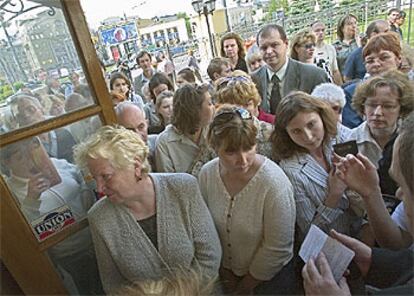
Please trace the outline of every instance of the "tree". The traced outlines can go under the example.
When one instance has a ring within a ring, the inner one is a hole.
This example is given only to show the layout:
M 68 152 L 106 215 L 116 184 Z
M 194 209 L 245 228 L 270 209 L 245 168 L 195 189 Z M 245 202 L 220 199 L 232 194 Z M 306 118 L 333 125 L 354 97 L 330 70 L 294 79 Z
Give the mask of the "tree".
M 192 35 L 191 25 L 189 16 L 184 12 L 180 12 L 176 14 L 178 19 L 183 18 L 185 19 L 186 28 L 188 36 L 191 37 Z
M 288 10 L 289 5 L 288 4 L 288 0 L 271 0 L 269 4 L 267 9 L 267 13 L 265 18 L 266 20 L 270 20 L 274 19 L 277 12 L 278 11 L 282 10 L 286 13 Z
M 303 14 L 311 12 L 313 12 L 316 4 L 316 1 L 312 0 L 293 0 L 290 5 L 289 8 L 289 14 L 290 16 L 294 16 Z
M 318 0 L 319 7 L 320 11 L 327 10 L 334 7 L 335 3 L 334 1 L 330 0 Z

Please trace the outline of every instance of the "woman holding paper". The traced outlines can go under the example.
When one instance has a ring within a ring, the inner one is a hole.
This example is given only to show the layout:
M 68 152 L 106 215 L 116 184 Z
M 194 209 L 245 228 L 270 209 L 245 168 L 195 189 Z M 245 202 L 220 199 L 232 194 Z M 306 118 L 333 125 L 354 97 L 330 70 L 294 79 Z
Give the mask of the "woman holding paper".
M 333 144 L 343 142 L 345 137 L 342 133 L 337 135 L 337 123 L 335 115 L 330 105 L 303 92 L 294 92 L 284 98 L 279 105 L 276 114 L 275 128 L 271 137 L 273 148 L 274 159 L 280 160 L 280 165 L 289 178 L 293 186 L 296 205 L 296 222 L 299 227 L 298 242 L 302 241 L 312 223 L 316 225 L 326 232 L 332 228 L 350 234 L 353 223 L 361 220 L 350 210 L 350 201 L 345 185 L 334 173 L 334 167 L 332 162 L 333 152 Z

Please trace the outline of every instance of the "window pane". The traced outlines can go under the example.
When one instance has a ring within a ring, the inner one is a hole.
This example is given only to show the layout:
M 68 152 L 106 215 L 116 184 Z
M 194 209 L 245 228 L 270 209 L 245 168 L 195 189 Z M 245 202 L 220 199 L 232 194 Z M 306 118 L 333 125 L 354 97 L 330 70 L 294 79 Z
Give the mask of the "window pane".
M 13 1 L 4 4 L 0 10 L 0 134 L 36 123 L 93 104 L 95 100 L 92 96 L 68 28 L 61 9 L 57 7 L 42 7 L 26 11 L 32 7 L 39 5 L 39 1 L 22 0 L 19 5 L 15 5 Z M 59 5 L 60 1 L 49 1 L 53 5 Z M 23 98 L 32 98 L 30 104 Z

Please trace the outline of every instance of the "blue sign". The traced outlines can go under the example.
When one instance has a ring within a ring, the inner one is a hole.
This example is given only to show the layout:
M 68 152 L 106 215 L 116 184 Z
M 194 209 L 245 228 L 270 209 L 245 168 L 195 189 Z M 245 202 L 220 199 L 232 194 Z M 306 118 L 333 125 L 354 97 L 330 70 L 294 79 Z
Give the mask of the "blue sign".
M 102 43 L 106 45 L 110 44 L 111 45 L 120 43 L 133 39 L 137 39 L 138 35 L 136 28 L 135 23 L 131 23 L 107 29 L 100 31 Z

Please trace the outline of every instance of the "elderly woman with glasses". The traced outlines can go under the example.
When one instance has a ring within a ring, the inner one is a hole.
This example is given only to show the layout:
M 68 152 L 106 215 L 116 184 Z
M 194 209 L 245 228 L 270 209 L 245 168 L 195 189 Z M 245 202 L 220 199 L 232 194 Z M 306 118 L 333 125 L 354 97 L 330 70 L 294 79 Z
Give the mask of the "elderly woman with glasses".
M 254 123 L 257 129 L 257 152 L 271 159 L 271 144 L 269 140 L 272 129 L 273 129 L 270 123 L 265 120 L 274 122 L 274 116 L 260 111 L 258 107 L 261 101 L 261 98 L 254 83 L 248 75 L 240 70 L 235 70 L 230 77 L 221 78 L 217 81 L 216 88 L 216 92 L 215 96 L 217 105 L 225 104 L 229 104 L 244 108 L 252 115 Z
M 245 109 L 229 105 L 222 105 L 210 126 L 208 140 L 218 157 L 204 165 L 199 176 L 199 181 L 202 194 L 213 217 L 220 239 L 223 251 L 223 258 L 221 263 L 220 274 L 226 293 L 247 294 L 280 294 L 285 295 L 293 292 L 294 280 L 294 274 L 292 265 L 295 216 L 295 206 L 292 187 L 287 177 L 277 164 L 256 152 L 256 144 L 257 129 L 250 112 Z
M 359 152 L 365 155 L 379 170 L 382 193 L 394 195 L 397 188 L 395 182 L 391 180 L 388 174 L 388 170 L 390 166 L 393 144 L 398 134 L 398 129 L 400 120 L 409 114 L 414 108 L 414 89 L 412 84 L 404 74 L 396 70 L 385 73 L 381 76 L 374 77 L 366 81 L 356 88 L 356 92 L 354 96 L 352 105 L 359 115 L 367 119 L 366 121 L 356 128 L 352 130 L 350 138 L 356 140 L 358 146 Z
M 184 85 L 175 92 L 173 99 L 173 113 L 171 123 L 157 138 L 155 154 L 156 170 L 159 172 L 185 172 L 197 175 L 199 169 L 202 165 L 213 158 L 206 141 L 207 129 L 212 119 L 214 113 L 214 109 L 208 89 L 206 85 L 196 87 L 189 85 Z
M 98 266 L 105 292 L 112 293 L 124 285 L 131 284 L 134 280 L 160 279 L 175 272 L 175 269 L 196 270 L 208 279 L 217 275 L 221 257 L 221 250 L 218 237 L 210 214 L 201 196 L 197 181 L 194 177 L 186 174 L 161 174 L 149 173 L 148 148 L 137 133 L 120 127 L 104 126 L 86 141 L 75 148 L 75 158 L 80 167 L 85 168 L 90 172 L 97 184 L 97 190 L 106 196 L 99 200 L 88 213 L 88 219 L 97 256 Z

